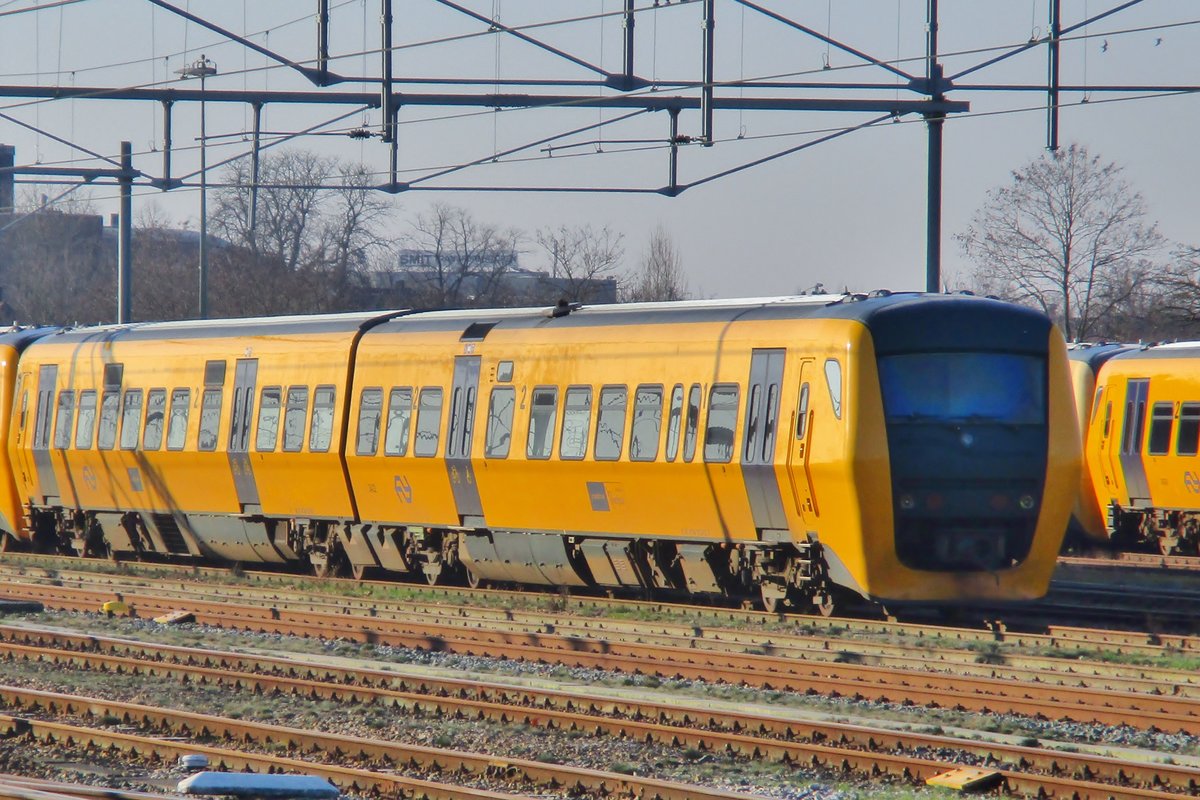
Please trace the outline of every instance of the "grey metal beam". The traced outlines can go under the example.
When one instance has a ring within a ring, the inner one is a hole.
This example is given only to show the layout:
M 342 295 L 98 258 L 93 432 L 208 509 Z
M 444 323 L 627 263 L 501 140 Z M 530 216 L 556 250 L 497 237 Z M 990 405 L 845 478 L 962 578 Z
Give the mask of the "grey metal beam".
M 317 84 L 323 86 L 329 84 L 329 0 L 318 0 L 317 27 Z
M 1047 149 L 1053 152 L 1058 150 L 1060 57 L 1061 15 L 1060 0 L 1049 0 L 1049 37 L 1048 56 L 1047 129 Z
M 223 90 L 129 88 L 111 89 L 94 87 L 15 86 L 0 86 L 0 96 L 35 98 L 114 100 L 153 100 L 164 102 L 254 103 L 355 105 L 378 108 L 381 102 L 381 94 L 364 92 Z M 537 108 L 543 107 L 608 108 L 639 108 L 647 110 L 699 110 L 700 98 L 647 92 L 614 96 L 504 93 L 496 94 L 394 93 L 398 106 Z M 724 96 L 713 98 L 714 110 L 803 111 L 855 111 L 871 113 L 956 113 L 968 111 L 970 107 L 967 101 L 904 100 L 891 98 L 853 99 L 780 98 Z
M 381 82 L 380 105 L 382 113 L 382 140 L 386 143 L 392 142 L 395 136 L 394 121 L 395 98 L 392 92 L 392 27 L 393 21 L 391 0 L 381 0 Z
M 126 175 L 119 179 L 120 195 L 119 208 L 117 260 L 117 324 L 128 324 L 131 320 L 132 309 L 131 300 L 132 295 L 131 278 L 132 255 L 131 246 L 132 218 L 132 151 L 130 142 L 122 141 L 120 147 L 120 162 Z
M 927 155 L 927 224 L 926 236 L 927 252 L 926 275 L 926 292 L 940 292 L 941 277 L 940 272 L 941 250 L 943 143 L 944 113 L 926 114 L 928 132 Z M 932 101 L 943 99 L 942 67 L 938 59 L 938 29 L 939 25 L 938 0 L 927 0 L 927 35 L 926 76 Z
M 700 108 L 702 145 L 710 148 L 713 143 L 713 113 L 715 66 L 714 46 L 715 42 L 715 0 L 704 0 L 703 21 L 702 65 L 701 104 Z

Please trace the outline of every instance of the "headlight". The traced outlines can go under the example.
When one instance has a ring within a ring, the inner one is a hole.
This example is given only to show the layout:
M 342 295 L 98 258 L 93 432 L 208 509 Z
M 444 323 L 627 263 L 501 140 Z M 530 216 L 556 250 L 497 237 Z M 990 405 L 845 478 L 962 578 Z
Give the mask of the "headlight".
M 1021 509 L 1026 511 L 1034 509 L 1035 504 L 1035 500 L 1033 496 L 1026 493 L 1019 498 L 1018 503 Z
M 913 496 L 909 494 L 900 495 L 899 502 L 900 508 L 906 510 L 910 510 L 914 509 L 916 504 Z

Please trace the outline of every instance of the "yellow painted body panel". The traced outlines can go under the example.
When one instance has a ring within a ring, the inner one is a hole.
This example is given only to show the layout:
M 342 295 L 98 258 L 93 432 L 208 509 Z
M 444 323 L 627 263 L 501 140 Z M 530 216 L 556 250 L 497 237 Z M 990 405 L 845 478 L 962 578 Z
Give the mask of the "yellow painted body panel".
M 24 381 L 18 386 L 18 354 L 15 348 L 0 344 L 0 408 L 13 415 L 18 422 L 22 415 L 29 416 L 30 401 L 29 390 Z M 6 468 L 0 471 L 0 534 L 5 533 L 24 538 L 25 520 L 21 501 L 13 471 Z M 10 450 L 10 436 L 16 432 L 18 426 L 0 426 L 0 454 L 8 454 Z
M 257 358 L 259 363 L 255 395 L 255 411 L 263 386 L 303 384 L 311 390 L 320 383 L 337 385 L 333 442 L 328 453 L 309 453 L 306 428 L 303 452 L 255 452 L 251 437 L 251 458 L 264 514 L 303 517 L 319 514 L 336 518 L 353 518 L 353 507 L 343 474 L 339 450 L 346 396 L 344 389 L 351 336 L 344 334 L 326 334 L 287 339 L 270 337 L 166 339 L 159 341 L 128 341 L 57 344 L 53 339 L 41 340 L 27 351 L 21 363 L 35 381 L 41 364 L 58 364 L 58 381 L 54 397 L 67 388 L 79 392 L 93 390 L 102 395 L 104 363 L 123 363 L 122 392 L 129 389 L 166 389 L 169 416 L 171 391 L 187 387 L 191 393 L 186 437 L 183 450 L 166 450 L 166 425 L 161 450 L 123 450 L 118 446 L 108 450 L 96 449 L 94 432 L 90 449 L 66 448 L 49 450 L 62 506 L 88 509 L 225 514 L 241 513 L 228 454 L 232 392 L 237 358 Z M 206 361 L 227 361 L 216 450 L 202 453 L 197 447 Z M 30 465 L 18 473 L 21 497 L 40 505 L 47 494 L 26 454 L 13 453 L 15 458 Z M 32 437 L 34 413 L 26 418 L 24 436 Z M 146 407 L 144 398 L 142 413 L 143 430 Z M 78 406 L 72 424 L 78 425 Z
M 1200 402 L 1200 361 L 1191 357 L 1167 358 L 1161 352 L 1154 357 L 1140 358 L 1128 356 L 1108 361 L 1101 369 L 1098 382 L 1105 389 L 1099 410 L 1092 422 L 1087 443 L 1087 465 L 1093 479 L 1096 504 L 1103 509 L 1115 504 L 1127 509 L 1130 505 L 1129 487 L 1120 459 L 1127 395 L 1127 381 L 1131 379 L 1149 379 L 1144 430 L 1138 448 L 1150 491 L 1151 507 L 1164 510 L 1194 510 L 1200 507 L 1200 456 L 1176 455 L 1176 446 L 1181 402 Z M 1153 405 L 1166 402 L 1173 403 L 1173 418 L 1168 455 L 1149 455 L 1147 446 L 1151 427 Z M 1105 429 L 1106 412 L 1111 407 L 1107 433 Z
M 1097 384 L 1096 376 L 1090 365 L 1085 362 L 1071 360 L 1069 364 L 1075 408 L 1076 423 L 1082 445 L 1085 449 L 1090 427 L 1089 423 Z M 1097 502 L 1092 470 L 1083 468 L 1080 472 L 1080 484 L 1079 497 L 1072 515 L 1084 533 L 1097 540 L 1108 540 L 1103 512 Z

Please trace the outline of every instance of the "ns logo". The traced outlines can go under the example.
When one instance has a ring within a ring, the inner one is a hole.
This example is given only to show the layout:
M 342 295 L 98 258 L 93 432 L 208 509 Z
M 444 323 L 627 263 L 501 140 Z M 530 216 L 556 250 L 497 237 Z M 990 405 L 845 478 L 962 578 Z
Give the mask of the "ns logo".
M 1185 489 L 1190 493 L 1196 494 L 1200 494 L 1200 476 L 1195 472 L 1189 470 L 1184 473 L 1183 481 Z

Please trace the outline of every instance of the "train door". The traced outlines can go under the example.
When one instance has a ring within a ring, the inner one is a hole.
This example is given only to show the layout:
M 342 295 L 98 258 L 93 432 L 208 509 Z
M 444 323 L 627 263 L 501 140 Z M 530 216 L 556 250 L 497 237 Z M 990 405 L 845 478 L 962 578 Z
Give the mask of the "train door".
M 480 366 L 480 356 L 460 356 L 455 358 L 455 366 L 450 398 L 450 409 L 447 432 L 446 465 L 460 519 L 467 516 L 482 517 L 483 512 L 471 459 L 471 448 L 478 389 Z
M 1148 505 L 1151 500 L 1142 455 L 1147 407 L 1149 379 L 1128 379 L 1126 383 L 1126 400 L 1120 452 L 1120 465 L 1129 498 L 1129 506 L 1134 507 Z
M 788 525 L 775 468 L 775 458 L 780 401 L 785 355 L 784 349 L 755 349 L 752 354 L 742 443 L 741 468 L 755 526 L 760 531 L 766 529 L 786 530 Z
M 39 370 L 34 434 L 31 446 L 39 493 L 43 497 L 56 497 L 60 494 L 51 459 L 50 448 L 55 405 L 54 400 L 57 376 L 57 365 L 42 365 Z
M 796 408 L 792 415 L 792 425 L 787 434 L 790 440 L 788 460 L 788 472 L 797 512 L 808 523 L 813 523 L 819 514 L 811 477 L 810 462 L 811 439 L 815 415 L 813 409 L 811 378 L 814 363 L 812 359 L 803 359 L 800 365 L 799 387 Z
M 249 454 L 250 432 L 252 422 L 257 370 L 257 359 L 238 359 L 236 363 L 228 454 L 229 461 L 242 513 L 261 513 L 261 504 Z

